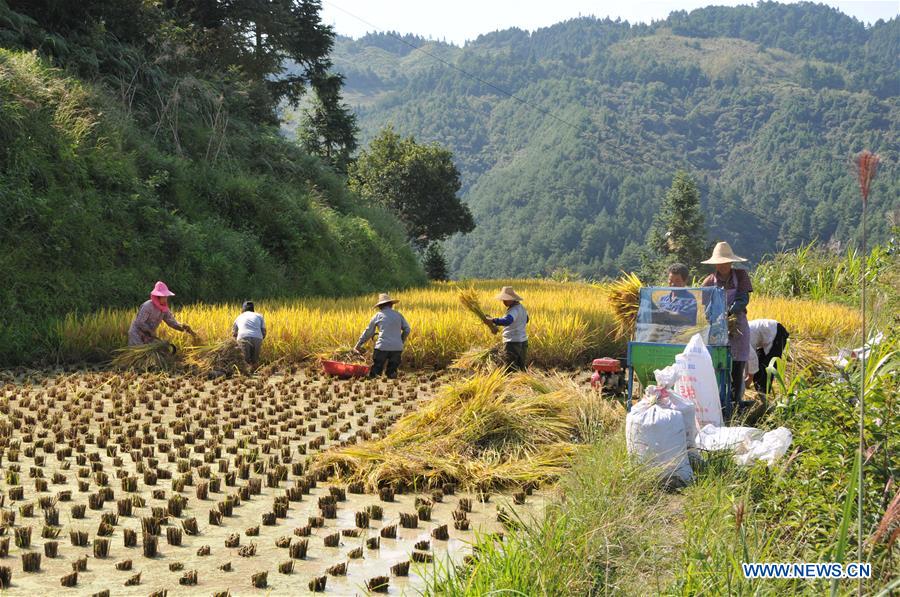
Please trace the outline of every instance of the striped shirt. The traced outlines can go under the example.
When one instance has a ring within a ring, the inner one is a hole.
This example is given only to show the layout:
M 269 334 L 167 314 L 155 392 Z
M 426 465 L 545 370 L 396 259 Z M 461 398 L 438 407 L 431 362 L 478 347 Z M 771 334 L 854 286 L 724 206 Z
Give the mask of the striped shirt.
M 176 319 L 170 310 L 164 313 L 155 306 L 151 300 L 147 300 L 141 306 L 136 316 L 130 326 L 128 334 L 128 342 L 130 346 L 145 344 L 153 342 L 158 327 L 163 320 L 170 328 L 180 331 L 184 328 Z

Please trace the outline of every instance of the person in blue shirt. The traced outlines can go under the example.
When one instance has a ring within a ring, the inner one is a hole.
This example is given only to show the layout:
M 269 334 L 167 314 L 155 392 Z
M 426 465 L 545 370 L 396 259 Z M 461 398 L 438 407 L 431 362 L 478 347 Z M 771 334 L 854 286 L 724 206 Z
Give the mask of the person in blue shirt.
M 697 301 L 694 295 L 687 290 L 673 290 L 658 300 L 653 315 L 653 324 L 680 326 L 695 326 L 697 322 Z M 668 285 L 675 288 L 682 288 L 686 286 L 689 275 L 688 267 L 679 263 L 674 263 L 667 269 Z
M 393 309 L 393 305 L 400 301 L 391 298 L 388 294 L 382 293 L 374 307 L 380 311 L 373 316 L 368 325 L 361 335 L 354 349 L 357 353 L 373 337 L 378 334 L 373 355 L 373 363 L 370 369 L 369 378 L 379 378 L 385 370 L 388 378 L 393 380 L 397 377 L 405 342 L 412 330 L 403 315 Z
M 497 318 L 485 317 L 485 320 L 502 327 L 506 362 L 511 369 L 526 370 L 528 340 L 526 330 L 529 317 L 527 312 L 521 303 L 523 299 L 509 286 L 505 286 L 496 297 L 508 308 L 505 316 Z

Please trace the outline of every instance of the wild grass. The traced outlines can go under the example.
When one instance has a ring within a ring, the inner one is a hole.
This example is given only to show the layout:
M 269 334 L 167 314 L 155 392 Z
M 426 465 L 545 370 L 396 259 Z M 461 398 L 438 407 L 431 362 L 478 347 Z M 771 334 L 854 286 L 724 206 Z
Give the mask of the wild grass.
M 494 535 L 477 536 L 471 564 L 460 564 L 447 560 L 438 560 L 426 574 L 428 595 L 592 595 L 626 593 L 637 594 L 659 585 L 654 579 L 672 569 L 667 547 L 678 539 L 670 530 L 679 513 L 681 499 L 660 491 L 653 471 L 632 467 L 626 457 L 622 433 L 618 432 L 581 453 L 570 472 L 561 479 L 559 489 L 562 498 L 550 505 L 542 515 L 532 519 L 515 519 L 501 544 Z
M 529 315 L 529 353 L 533 364 L 540 367 L 578 367 L 598 356 L 618 356 L 624 354 L 624 340 L 617 336 L 618 323 L 606 287 L 576 282 L 563 283 L 544 280 L 485 280 L 472 283 L 481 305 L 494 306 L 496 316 L 503 313 L 503 305 L 492 298 L 502 285 L 513 285 L 524 296 Z M 269 333 L 261 349 L 263 362 L 281 359 L 297 361 L 353 345 L 373 314 L 373 297 L 368 295 L 337 299 L 315 298 L 286 301 L 258 301 L 257 310 L 265 316 Z M 397 293 L 402 302 L 397 306 L 414 328 L 404 353 L 405 368 L 445 367 L 470 349 L 491 347 L 501 341 L 459 303 L 459 285 L 452 283 L 434 283 L 427 287 Z M 750 305 L 750 317 L 774 318 L 782 322 L 795 338 L 827 343 L 851 334 L 858 324 L 858 313 L 847 307 L 827 303 L 753 295 Z M 64 361 L 92 361 L 108 359 L 114 350 L 124 345 L 134 310 L 102 310 L 86 315 L 70 315 L 58 325 L 58 357 Z M 227 339 L 234 319 L 240 311 L 239 304 L 175 304 L 174 311 L 179 320 L 191 324 L 208 343 Z M 169 331 L 163 324 L 159 334 L 182 348 L 191 342 L 190 337 Z
M 834 301 L 852 304 L 859 300 L 861 278 L 864 267 L 868 283 L 876 287 L 888 283 L 887 278 L 890 274 L 896 275 L 897 260 L 886 246 L 876 246 L 866 255 L 862 255 L 857 248 L 849 248 L 843 253 L 832 252 L 815 243 L 810 243 L 794 250 L 774 255 L 759 265 L 754 274 L 754 286 L 760 292 L 771 295 L 807 298 L 820 301 Z

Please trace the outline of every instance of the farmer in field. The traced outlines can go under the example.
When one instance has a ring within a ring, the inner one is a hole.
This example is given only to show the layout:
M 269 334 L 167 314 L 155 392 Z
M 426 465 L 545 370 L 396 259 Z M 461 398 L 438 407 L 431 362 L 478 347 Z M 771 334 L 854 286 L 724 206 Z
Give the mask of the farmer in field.
M 725 290 L 727 311 L 729 318 L 734 318 L 734 325 L 729 325 L 729 345 L 733 361 L 731 376 L 734 403 L 740 408 L 744 390 L 744 375 L 746 363 L 750 357 L 750 332 L 747 317 L 747 308 L 752 290 L 752 284 L 747 270 L 732 267 L 736 263 L 742 263 L 748 261 L 734 254 L 728 242 L 718 242 L 715 247 L 711 257 L 701 263 L 715 265 L 715 271 L 704 279 L 702 287 L 717 287 Z
M 262 341 L 266 335 L 266 328 L 263 316 L 255 312 L 253 302 L 245 301 L 242 306 L 242 312 L 236 319 L 232 327 L 232 335 L 240 345 L 245 361 L 252 367 L 256 367 L 259 362 Z
M 375 307 L 378 311 L 372 318 L 360 337 L 354 349 L 355 352 L 360 352 L 363 346 L 378 333 L 373 355 L 373 363 L 370 370 L 369 377 L 374 378 L 380 377 L 386 368 L 387 377 L 394 380 L 397 376 L 405 343 L 412 329 L 401 313 L 392 308 L 400 301 L 391 298 L 387 293 L 381 293 Z
M 504 341 L 505 359 L 508 367 L 517 370 L 526 370 L 528 341 L 526 330 L 529 317 L 527 312 L 521 303 L 523 299 L 509 286 L 505 286 L 496 297 L 508 308 L 505 316 L 498 318 L 485 317 L 485 320 L 503 328 L 502 336 Z
M 785 327 L 777 321 L 772 319 L 756 319 L 749 321 L 750 341 L 750 350 L 747 365 L 747 382 L 752 380 L 757 391 L 768 394 L 769 390 L 767 374 L 766 370 L 773 358 L 782 357 L 789 335 Z
M 163 281 L 158 281 L 150 294 L 150 299 L 142 304 L 137 315 L 131 323 L 128 334 L 128 343 L 130 347 L 159 341 L 156 332 L 161 322 L 165 322 L 172 329 L 193 334 L 192 328 L 186 324 L 179 323 L 170 310 L 167 298 L 174 295 Z

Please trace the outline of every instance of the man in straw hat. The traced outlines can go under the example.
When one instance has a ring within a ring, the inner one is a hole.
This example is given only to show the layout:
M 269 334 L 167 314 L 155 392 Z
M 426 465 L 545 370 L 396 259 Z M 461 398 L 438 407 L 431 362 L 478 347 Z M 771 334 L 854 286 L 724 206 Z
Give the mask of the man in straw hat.
M 747 308 L 752 290 L 752 284 L 748 272 L 744 269 L 736 269 L 733 264 L 746 262 L 747 260 L 734 254 L 733 250 L 727 242 L 717 242 L 711 257 L 701 263 L 715 265 L 715 271 L 704 279 L 702 286 L 708 287 L 715 286 L 725 290 L 728 313 L 729 318 L 734 318 L 734 325 L 729 327 L 729 344 L 733 361 L 731 376 L 734 402 L 738 407 L 742 406 L 744 387 L 744 371 L 750 352 L 750 333 L 747 315 Z
M 391 298 L 387 293 L 381 293 L 375 306 L 378 311 L 372 318 L 356 344 L 354 350 L 359 353 L 362 347 L 378 332 L 369 377 L 374 378 L 381 376 L 386 366 L 388 379 L 396 379 L 405 342 L 411 332 L 411 328 L 401 313 L 392 308 L 400 301 Z
M 175 296 L 163 281 L 158 281 L 151 291 L 149 300 L 144 302 L 132 322 L 128 332 L 128 342 L 129 346 L 148 344 L 160 340 L 156 335 L 156 331 L 162 321 L 173 329 L 193 334 L 193 330 L 189 325 L 179 323 L 170 310 L 168 303 L 168 297 Z
M 530 317 L 521 303 L 523 299 L 509 286 L 504 286 L 500 292 L 495 298 L 502 301 L 507 308 L 507 312 L 504 317 L 496 318 L 485 317 L 485 321 L 490 321 L 499 326 L 503 326 L 503 335 L 506 362 L 510 368 L 518 370 L 525 370 L 526 364 L 528 341 L 526 331 L 526 326 Z

